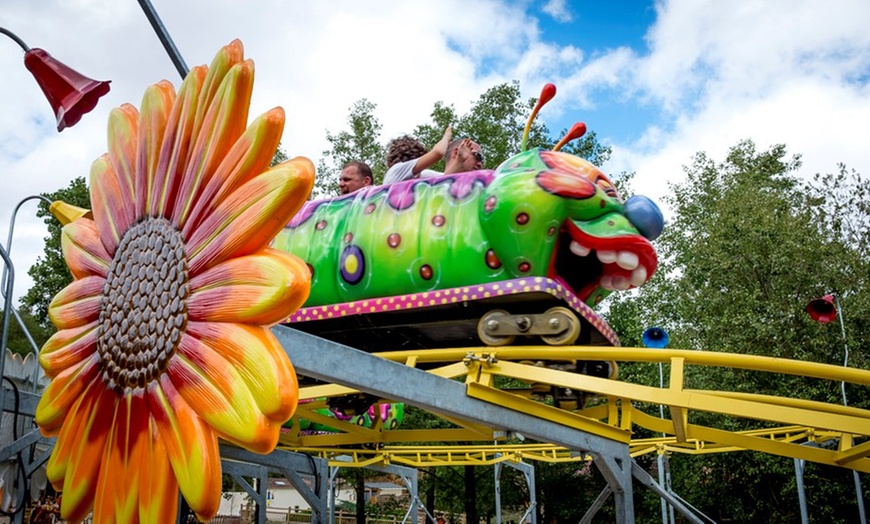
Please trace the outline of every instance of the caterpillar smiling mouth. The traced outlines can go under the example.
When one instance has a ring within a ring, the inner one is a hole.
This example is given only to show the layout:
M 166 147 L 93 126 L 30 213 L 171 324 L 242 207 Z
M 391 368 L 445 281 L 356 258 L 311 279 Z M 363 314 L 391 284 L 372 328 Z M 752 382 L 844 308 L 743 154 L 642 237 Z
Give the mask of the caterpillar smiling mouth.
M 586 233 L 570 220 L 564 226 L 558 242 L 550 273 L 552 277 L 562 282 L 582 300 L 587 301 L 599 287 L 607 293 L 614 291 L 622 291 L 643 285 L 653 274 L 657 266 L 657 258 L 651 243 L 639 233 L 628 233 L 605 237 L 597 237 Z

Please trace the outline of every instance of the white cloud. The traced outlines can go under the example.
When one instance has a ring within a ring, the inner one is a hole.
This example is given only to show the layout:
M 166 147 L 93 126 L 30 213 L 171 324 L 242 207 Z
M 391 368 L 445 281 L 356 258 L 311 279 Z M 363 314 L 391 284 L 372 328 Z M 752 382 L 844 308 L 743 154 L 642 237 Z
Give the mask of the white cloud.
M 550 16 L 555 20 L 563 23 L 571 21 L 573 17 L 566 4 L 566 0 L 548 0 L 542 8 L 542 11 Z
M 650 127 L 642 139 L 635 144 L 619 144 L 613 155 L 615 170 L 637 170 L 637 188 L 656 197 L 668 189 L 660 180 L 682 180 L 682 166 L 690 163 L 692 154 L 701 150 L 722 161 L 729 148 L 745 137 L 753 139 L 760 150 L 784 142 L 790 153 L 803 155 L 802 175 L 808 177 L 818 172 L 835 172 L 838 161 L 865 173 L 870 169 L 870 150 L 859 126 L 870 114 L 870 36 L 861 20 L 870 19 L 870 3 L 845 1 L 826 3 L 823 8 L 814 2 L 759 2 L 727 3 L 678 0 L 657 6 L 658 19 L 647 35 L 651 53 L 638 61 L 637 87 L 672 113 L 671 125 Z
M 555 82 L 560 93 L 542 117 L 550 124 L 569 111 L 615 100 L 622 104 L 643 103 L 663 110 L 666 119 L 640 123 L 646 130 L 641 140 L 629 143 L 621 137 L 598 136 L 615 147 L 608 171 L 637 171 L 639 188 L 655 197 L 667 189 L 665 181 L 682 179 L 682 167 L 700 149 L 719 159 L 741 138 L 753 138 L 760 148 L 784 142 L 793 153 L 803 153 L 805 172 L 831 171 L 840 160 L 865 173 L 870 172 L 870 149 L 859 126 L 870 119 L 870 35 L 865 26 L 870 17 L 870 3 L 861 0 L 733 2 L 678 0 L 656 3 L 657 19 L 646 34 L 647 49 L 620 47 L 603 50 L 556 45 L 542 31 L 546 21 L 530 15 L 531 2 L 445 0 L 441 2 L 387 0 L 320 2 L 263 1 L 245 5 L 233 0 L 152 0 L 188 65 L 207 63 L 221 45 L 239 37 L 258 67 L 251 116 L 281 104 L 288 115 L 282 143 L 289 155 L 303 154 L 317 159 L 326 146 L 324 130 L 343 130 L 349 106 L 362 97 L 376 103 L 385 138 L 407 132 L 426 120 L 435 101 L 441 100 L 464 112 L 482 92 L 500 82 L 519 79 L 525 96 L 536 96 L 544 82 Z M 65 187 L 75 176 L 86 176 L 91 162 L 106 149 L 105 123 L 109 109 L 127 101 L 137 104 L 145 87 L 165 77 L 178 86 L 179 77 L 137 4 L 112 0 L 6 0 L 0 24 L 92 78 L 113 80 L 111 93 L 76 126 L 57 135 L 50 109 L 21 62 L 21 54 L 9 39 L 0 44 L 0 100 L 4 101 L 0 130 L 0 235 L 7 231 L 9 214 L 22 197 Z M 18 276 L 22 276 L 41 251 L 44 228 L 29 205 L 18 219 L 13 255 Z M 549 1 L 544 9 L 555 20 L 567 12 L 567 2 Z M 16 282 L 17 297 L 31 284 L 25 277 Z M 571 4 L 579 20 L 583 7 Z

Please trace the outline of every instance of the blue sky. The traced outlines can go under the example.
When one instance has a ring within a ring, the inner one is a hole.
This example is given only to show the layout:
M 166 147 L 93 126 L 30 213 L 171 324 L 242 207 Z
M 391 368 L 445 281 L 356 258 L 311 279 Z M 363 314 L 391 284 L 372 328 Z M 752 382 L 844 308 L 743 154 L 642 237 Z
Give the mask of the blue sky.
M 519 80 L 524 97 L 537 96 L 544 83 L 556 83 L 559 92 L 540 117 L 555 132 L 580 119 L 614 150 L 605 172 L 635 171 L 635 190 L 658 200 L 677 182 L 697 151 L 720 161 L 740 139 L 752 138 L 761 150 L 781 142 L 803 157 L 802 176 L 835 171 L 840 161 L 862 173 L 870 173 L 870 150 L 862 123 L 870 121 L 870 4 L 865 0 L 678 0 L 602 2 L 555 0 L 338 0 L 331 2 L 267 0 L 242 4 L 235 0 L 151 0 L 189 65 L 208 63 L 219 47 L 238 37 L 257 66 L 251 117 L 279 104 L 288 115 L 282 142 L 289 155 L 307 155 L 316 162 L 327 145 L 324 132 L 344 130 L 349 107 L 362 97 L 376 103 L 385 141 L 428 121 L 434 102 L 443 101 L 463 113 L 485 90 L 500 83 Z M 110 109 L 128 101 L 137 105 L 146 86 L 165 78 L 178 85 L 181 81 L 135 0 L 4 0 L 0 25 L 93 78 L 112 80 L 112 91 L 76 126 L 58 135 L 50 109 L 22 63 L 22 53 L 10 39 L 0 46 L 0 100 L 5 101 L 0 122 L 0 234 L 5 235 L 15 204 L 31 194 L 58 190 L 76 176 L 87 176 L 91 162 L 106 150 L 106 119 Z M 40 253 L 46 231 L 31 205 L 24 205 L 17 220 L 12 254 L 18 276 L 15 295 L 20 296 L 31 284 L 24 273 Z

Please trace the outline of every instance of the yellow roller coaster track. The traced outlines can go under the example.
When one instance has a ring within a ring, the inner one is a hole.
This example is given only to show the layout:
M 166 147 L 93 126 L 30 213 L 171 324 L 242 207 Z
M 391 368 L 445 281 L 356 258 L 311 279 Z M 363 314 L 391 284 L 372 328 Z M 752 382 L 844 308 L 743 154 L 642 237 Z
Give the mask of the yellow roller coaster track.
M 831 403 L 752 393 L 686 389 L 686 372 L 692 365 L 746 370 L 770 374 L 771 381 L 784 374 L 870 386 L 870 371 L 824 364 L 767 357 L 693 350 L 583 347 L 524 346 L 500 348 L 464 348 L 376 353 L 381 358 L 419 368 L 440 377 L 465 381 L 468 396 L 629 445 L 631 456 L 670 452 L 696 454 L 751 450 L 870 472 L 870 410 Z M 327 417 L 315 410 L 326 407 L 326 399 L 359 393 L 353 389 L 331 383 L 302 387 L 299 398 L 311 401 L 301 404 L 292 424 L 301 418 L 335 427 L 336 433 L 308 435 L 288 430 L 279 441 L 282 448 L 322 456 L 341 466 L 391 463 L 418 467 L 467 464 L 482 465 L 508 460 L 531 460 L 551 462 L 588 460 L 584 454 L 547 444 L 516 444 L 518 435 L 467 420 L 448 419 L 455 427 L 448 429 L 386 429 L 378 420 L 373 428 L 365 428 Z M 535 363 L 585 360 L 658 363 L 665 364 L 669 378 L 662 388 L 556 370 Z M 562 409 L 531 398 L 532 392 L 543 388 L 579 390 L 596 399 L 583 409 Z M 716 421 L 756 420 L 758 429 L 735 431 L 697 423 L 703 413 L 718 415 Z M 531 386 L 518 389 L 495 388 L 496 377 L 507 377 Z M 635 438 L 639 428 L 647 429 L 643 434 L 663 435 L 657 438 Z M 455 445 L 459 442 L 493 442 L 489 445 Z M 658 417 L 660 405 L 670 417 Z

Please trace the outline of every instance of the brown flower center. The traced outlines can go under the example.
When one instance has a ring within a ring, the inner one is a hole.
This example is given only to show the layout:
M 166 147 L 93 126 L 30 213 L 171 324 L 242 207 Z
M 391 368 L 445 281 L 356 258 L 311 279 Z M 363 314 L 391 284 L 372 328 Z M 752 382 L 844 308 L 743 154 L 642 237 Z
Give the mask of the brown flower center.
M 127 230 L 120 242 L 109 270 L 103 292 L 97 337 L 97 350 L 103 372 L 102 377 L 108 387 L 116 391 L 145 386 L 159 377 L 177 348 L 187 320 L 188 267 L 183 238 L 170 222 L 162 218 L 147 218 Z

